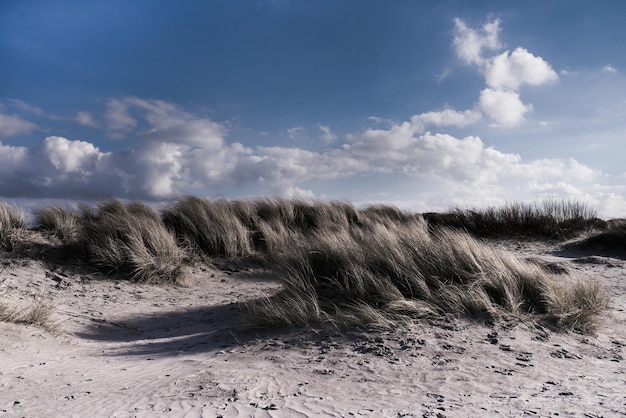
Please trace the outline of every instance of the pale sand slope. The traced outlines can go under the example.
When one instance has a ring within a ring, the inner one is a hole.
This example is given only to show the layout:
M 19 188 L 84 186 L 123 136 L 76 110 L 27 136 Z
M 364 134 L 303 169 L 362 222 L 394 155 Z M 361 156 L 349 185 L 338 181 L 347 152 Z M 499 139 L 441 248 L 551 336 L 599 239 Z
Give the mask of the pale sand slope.
M 231 274 L 212 268 L 194 269 L 195 282 L 191 288 L 172 288 L 101 279 L 34 261 L 7 260 L 0 274 L 0 295 L 29 304 L 35 296 L 51 301 L 64 333 L 56 336 L 34 327 L 0 323 L 0 416 L 14 417 L 91 416 L 142 417 L 164 416 L 179 417 L 249 416 L 270 417 L 327 416 L 370 416 L 375 417 L 562 416 L 609 417 L 626 415 L 626 264 L 618 259 L 598 257 L 580 260 L 581 255 L 549 255 L 547 246 L 527 245 L 513 249 L 521 256 L 541 256 L 587 279 L 599 279 L 613 296 L 610 310 L 596 335 L 558 333 L 534 325 L 462 320 L 423 323 L 391 333 L 332 331 L 316 329 L 247 333 L 236 331 L 239 312 L 233 303 L 271 293 L 278 289 L 269 272 L 244 270 Z

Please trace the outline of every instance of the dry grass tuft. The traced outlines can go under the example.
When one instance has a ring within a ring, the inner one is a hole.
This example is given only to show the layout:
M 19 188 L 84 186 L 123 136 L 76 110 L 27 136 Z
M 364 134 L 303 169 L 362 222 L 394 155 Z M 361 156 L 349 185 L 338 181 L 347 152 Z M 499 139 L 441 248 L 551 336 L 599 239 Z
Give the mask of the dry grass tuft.
M 174 232 L 179 242 L 199 249 L 209 256 L 236 257 L 250 254 L 252 249 L 248 230 L 241 221 L 231 205 L 226 201 L 213 202 L 208 200 L 195 197 L 188 197 L 178 201 L 172 206 L 162 211 L 162 218 L 165 225 Z
M 140 203 L 133 203 L 126 205 L 116 200 L 110 200 L 100 204 L 96 212 L 84 207 L 80 219 L 80 230 L 79 245 L 85 250 L 88 260 L 106 272 L 126 274 L 138 282 L 184 285 L 188 282 L 188 274 L 184 262 L 183 251 L 178 247 L 174 237 L 161 221 L 158 215 L 152 208 Z
M 51 206 L 39 209 L 34 212 L 36 228 L 47 231 L 60 238 L 63 243 L 67 244 L 75 242 L 78 238 L 80 229 L 80 218 L 78 214 L 63 207 L 59 206 Z
M 50 305 L 40 301 L 27 308 L 22 307 L 4 302 L 0 302 L 0 321 L 30 326 L 35 326 L 50 332 L 57 332 L 60 326 L 52 320 L 52 316 L 55 309 Z
M 214 201 L 195 197 L 188 197 L 178 201 L 162 212 L 163 222 L 174 232 L 181 243 L 198 248 L 206 254 L 212 256 L 229 258 L 253 255 L 257 252 L 272 253 L 281 249 L 285 242 L 322 229 L 344 229 L 359 221 L 359 212 L 353 206 L 339 202 L 321 203 L 323 202 L 308 203 L 296 200 L 270 199 L 229 201 L 221 200 Z
M 0 247 L 7 251 L 12 251 L 19 242 L 23 231 L 26 227 L 25 222 L 24 213 L 19 209 L 10 206 L 4 202 L 0 202 Z

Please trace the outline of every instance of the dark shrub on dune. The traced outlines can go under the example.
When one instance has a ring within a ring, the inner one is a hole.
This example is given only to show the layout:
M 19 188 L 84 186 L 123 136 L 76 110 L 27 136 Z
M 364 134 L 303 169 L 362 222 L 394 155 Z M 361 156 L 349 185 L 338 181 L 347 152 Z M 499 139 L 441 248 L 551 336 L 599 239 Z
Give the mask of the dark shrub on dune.
M 455 209 L 446 213 L 427 213 L 423 215 L 432 228 L 447 227 L 464 230 L 477 237 L 520 238 L 536 238 L 559 239 L 570 238 L 590 230 L 606 228 L 606 222 L 598 218 L 596 211 L 583 203 L 572 201 L 563 201 L 549 199 L 533 204 L 515 202 L 496 207 L 481 209 Z
M 618 252 L 622 253 L 626 251 L 626 219 L 616 219 L 608 222 L 608 226 L 605 230 L 580 241 L 568 246 L 574 248 L 596 250 L 602 252 Z

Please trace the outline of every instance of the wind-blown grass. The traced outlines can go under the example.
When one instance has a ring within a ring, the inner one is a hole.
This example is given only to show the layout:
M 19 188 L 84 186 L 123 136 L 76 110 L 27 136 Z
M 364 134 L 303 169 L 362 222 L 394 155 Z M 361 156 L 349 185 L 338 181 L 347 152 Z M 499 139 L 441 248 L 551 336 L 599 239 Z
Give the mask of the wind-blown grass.
M 314 321 L 327 321 L 352 324 L 397 324 L 399 320 L 446 315 L 487 315 L 491 317 L 511 316 L 520 317 L 532 316 L 561 327 L 588 330 L 594 327 L 597 315 L 607 307 L 607 297 L 595 283 L 579 283 L 569 286 L 559 283 L 547 272 L 537 265 L 493 248 L 461 232 L 443 229 L 430 234 L 424 222 L 417 219 L 411 222 L 399 225 L 372 224 L 365 228 L 352 228 L 341 231 L 318 231 L 307 239 L 290 243 L 275 259 L 283 287 L 277 295 L 249 303 L 247 307 L 255 325 L 271 327 L 305 324 Z
M 70 250 L 79 251 L 87 261 L 107 273 L 123 274 L 142 282 L 185 284 L 187 278 L 185 249 L 197 249 L 211 257 L 255 257 L 276 269 L 283 287 L 276 295 L 246 303 L 251 320 L 258 326 L 272 327 L 304 324 L 326 320 L 336 324 L 380 324 L 392 327 L 400 322 L 416 318 L 453 315 L 532 318 L 566 328 L 593 329 L 599 314 L 607 307 L 607 294 L 594 282 L 573 282 L 555 277 L 542 267 L 494 248 L 462 231 L 467 230 L 477 235 L 515 237 L 521 234 L 557 238 L 599 224 L 594 212 L 585 206 L 566 202 L 544 202 L 543 207 L 518 204 L 476 212 L 471 211 L 423 216 L 388 206 L 374 206 L 360 210 L 343 202 L 304 202 L 296 200 L 269 200 L 214 201 L 189 196 L 176 202 L 158 214 L 152 208 L 140 203 L 124 204 L 116 200 L 103 202 L 95 209 L 84 206 L 78 213 L 55 207 L 36 212 L 38 228 L 49 230 L 60 237 Z M 3 225 L 23 226 L 18 216 L 0 210 L 0 220 L 7 218 Z
M 432 227 L 450 227 L 464 230 L 478 237 L 494 237 L 521 238 L 525 237 L 559 239 L 569 238 L 593 229 L 602 229 L 606 227 L 606 222 L 598 218 L 597 212 L 591 207 L 581 202 L 563 200 L 547 199 L 535 204 L 515 202 L 508 203 L 502 206 L 483 209 L 455 209 L 443 214 L 433 213 L 423 214 Z
M 226 201 L 212 202 L 208 200 L 195 197 L 189 197 L 180 200 L 162 212 L 162 218 L 164 223 L 176 236 L 181 243 L 194 246 L 210 256 L 234 257 L 247 255 L 251 254 L 252 249 L 248 230 L 241 221 L 235 212 L 233 206 Z
M 308 203 L 296 200 L 271 199 L 230 201 L 222 200 L 215 201 L 193 197 L 188 197 L 178 201 L 162 212 L 162 218 L 167 227 L 174 232 L 181 243 L 197 247 L 207 255 L 228 258 L 253 255 L 257 251 L 271 253 L 282 248 L 284 242 L 298 236 L 304 236 L 316 230 L 329 228 L 344 229 L 358 221 L 358 211 L 353 206 L 339 202 L 320 203 L 322 202 Z
M 11 252 L 19 241 L 21 234 L 25 227 L 25 220 L 23 211 L 9 205 L 4 202 L 0 202 L 0 247 Z
M 80 230 L 80 218 L 79 214 L 60 206 L 48 206 L 34 211 L 34 215 L 36 228 L 47 231 L 58 237 L 64 243 L 68 244 L 77 241 Z
M 247 308 L 255 325 L 271 327 L 304 324 L 315 321 L 355 324 L 375 323 L 393 324 L 409 318 L 444 315 L 473 315 L 535 317 L 562 327 L 593 329 L 598 314 L 607 306 L 606 296 L 595 283 L 562 284 L 540 266 L 495 249 L 459 230 L 428 226 L 422 215 L 409 213 L 390 206 L 375 206 L 361 210 L 340 202 L 304 202 L 295 200 L 217 201 L 188 197 L 177 202 L 162 213 L 163 221 L 181 241 L 198 248 L 208 255 L 228 258 L 261 254 L 279 274 L 283 288 L 277 295 L 248 303 Z M 564 233 L 564 226 L 576 220 L 586 227 L 593 214 L 584 205 L 548 203 L 541 207 L 513 205 L 488 211 L 466 223 L 468 218 L 461 218 L 459 225 L 486 234 L 516 234 L 522 231 L 546 234 L 545 225 L 555 226 L 549 233 L 555 235 Z
M 84 248 L 88 261 L 107 273 L 119 273 L 127 275 L 139 282 L 185 285 L 189 276 L 184 263 L 183 251 L 178 247 L 174 237 L 161 221 L 158 215 L 152 208 L 140 203 L 133 203 L 126 205 L 116 200 L 110 200 L 99 205 L 96 212 L 84 207 L 80 218 L 80 227 L 79 246 Z

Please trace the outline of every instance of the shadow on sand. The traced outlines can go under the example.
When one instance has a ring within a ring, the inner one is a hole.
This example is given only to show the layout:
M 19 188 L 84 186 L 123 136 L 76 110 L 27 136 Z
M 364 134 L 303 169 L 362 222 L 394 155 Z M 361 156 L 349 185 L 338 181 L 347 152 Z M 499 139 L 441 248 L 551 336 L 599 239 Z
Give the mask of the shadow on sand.
M 300 335 L 304 332 L 320 336 L 318 331 L 311 329 L 301 329 L 287 328 L 271 330 L 254 330 L 247 326 L 245 314 L 240 304 L 227 304 L 137 316 L 115 321 L 96 320 L 82 332 L 75 332 L 74 336 L 88 340 L 102 342 L 102 349 L 109 355 L 154 356 L 173 356 L 211 352 L 215 353 L 232 347 L 245 345 L 258 341 L 269 341 L 274 339 L 289 340 L 291 336 Z

